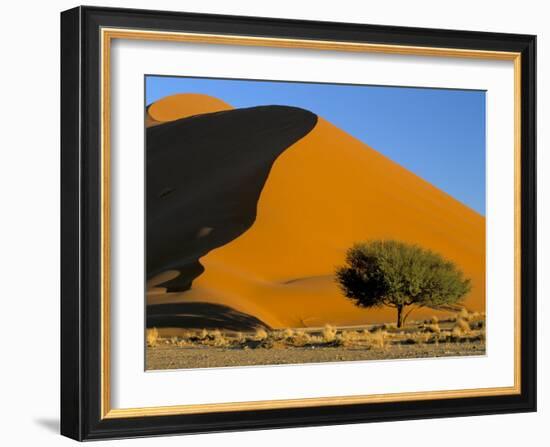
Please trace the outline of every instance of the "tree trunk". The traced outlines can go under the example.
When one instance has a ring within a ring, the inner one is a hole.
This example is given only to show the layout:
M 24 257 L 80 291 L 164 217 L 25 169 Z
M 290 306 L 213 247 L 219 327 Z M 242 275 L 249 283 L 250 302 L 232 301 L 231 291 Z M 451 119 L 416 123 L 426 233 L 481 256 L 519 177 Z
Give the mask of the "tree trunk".
M 400 328 L 403 326 L 403 306 L 398 306 L 397 309 L 397 327 Z

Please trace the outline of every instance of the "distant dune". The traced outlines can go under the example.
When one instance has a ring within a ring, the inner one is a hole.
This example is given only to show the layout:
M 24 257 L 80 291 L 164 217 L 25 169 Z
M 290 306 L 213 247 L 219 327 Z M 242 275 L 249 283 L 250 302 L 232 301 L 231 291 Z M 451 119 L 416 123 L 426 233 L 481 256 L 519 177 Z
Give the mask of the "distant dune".
M 358 308 L 342 296 L 333 278 L 335 268 L 343 262 L 346 249 L 356 241 L 389 238 L 415 243 L 434 250 L 455 262 L 473 282 L 473 287 L 464 304 L 472 311 L 485 311 L 485 218 L 435 187 L 325 120 L 301 109 L 280 107 L 265 107 L 219 112 L 224 103 L 213 98 L 192 96 L 188 111 L 185 94 L 170 98 L 172 114 L 154 114 L 154 104 L 148 108 L 157 121 L 173 121 L 149 128 L 147 136 L 147 203 L 149 307 L 165 302 L 201 302 L 228 307 L 274 328 L 320 326 L 324 324 L 351 325 L 395 320 L 394 309 L 367 310 Z M 159 184 L 169 179 L 184 189 L 166 193 Z M 420 309 L 410 316 L 414 319 L 428 317 L 439 313 L 431 309 Z M 228 120 L 233 114 L 238 124 L 223 125 L 221 134 L 215 122 Z M 174 201 L 159 205 L 162 194 L 172 195 Z M 203 148 L 212 140 L 216 140 L 216 151 Z M 167 312 L 165 325 L 157 315 L 154 325 L 169 326 Z M 167 277 L 155 280 L 154 276 L 167 272 Z M 189 118 L 198 109 L 202 115 Z M 245 188 L 234 188 L 235 181 Z
M 230 110 L 234 109 L 230 105 L 216 98 L 201 94 L 187 93 L 185 94 L 177 94 L 165 97 L 155 102 L 148 107 L 146 111 L 146 127 L 149 127 L 167 122 L 202 114 Z

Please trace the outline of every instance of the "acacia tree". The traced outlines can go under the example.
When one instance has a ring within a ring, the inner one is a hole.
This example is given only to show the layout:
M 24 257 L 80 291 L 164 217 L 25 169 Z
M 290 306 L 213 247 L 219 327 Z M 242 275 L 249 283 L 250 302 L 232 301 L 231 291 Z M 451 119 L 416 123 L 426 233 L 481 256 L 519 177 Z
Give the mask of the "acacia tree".
M 453 262 L 446 260 L 438 254 L 418 246 L 392 240 L 376 240 L 356 244 L 347 251 L 345 265 L 337 269 L 336 278 L 345 296 L 354 301 L 357 306 L 368 308 L 387 306 L 394 307 L 397 311 L 397 326 L 401 328 L 412 310 L 426 306 L 433 307 L 460 302 L 471 289 L 470 279 L 465 278 L 461 270 L 457 268 Z

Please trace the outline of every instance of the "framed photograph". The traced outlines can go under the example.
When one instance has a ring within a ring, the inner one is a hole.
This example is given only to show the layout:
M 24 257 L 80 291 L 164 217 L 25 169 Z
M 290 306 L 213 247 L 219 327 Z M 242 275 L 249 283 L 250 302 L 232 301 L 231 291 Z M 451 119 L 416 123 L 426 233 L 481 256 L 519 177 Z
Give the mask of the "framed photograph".
M 536 411 L 536 353 L 535 36 L 88 7 L 80 7 L 61 13 L 62 329 L 61 434 L 80 440 Z

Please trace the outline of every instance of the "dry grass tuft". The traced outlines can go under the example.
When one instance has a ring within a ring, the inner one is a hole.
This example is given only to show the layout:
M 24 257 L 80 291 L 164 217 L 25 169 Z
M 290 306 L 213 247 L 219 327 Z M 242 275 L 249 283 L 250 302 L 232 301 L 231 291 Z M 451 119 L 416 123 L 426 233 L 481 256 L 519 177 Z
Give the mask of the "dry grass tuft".
M 455 325 L 452 330 L 451 332 L 451 336 L 455 338 L 461 337 L 463 334 L 462 329 L 457 325 Z
M 363 330 L 359 330 L 358 333 L 363 337 L 368 337 L 370 335 L 370 331 L 367 329 L 361 329 Z
M 194 332 L 190 330 L 185 330 L 180 332 L 179 337 L 181 339 L 187 340 L 192 338 L 195 336 L 195 332 Z
M 146 334 L 146 338 L 147 346 L 153 347 L 157 345 L 159 340 L 159 333 L 157 329 L 155 328 L 151 328 L 153 329 L 147 329 Z
M 458 319 L 457 319 L 456 323 L 451 332 L 452 337 L 461 337 L 461 336 L 469 334 L 471 331 L 470 324 L 469 326 L 468 322 L 460 318 Z
M 304 346 L 310 343 L 311 342 L 311 338 L 309 334 L 302 330 L 296 330 L 292 338 L 289 340 L 292 345 L 298 347 Z
M 331 343 L 335 340 L 337 333 L 336 329 L 330 325 L 328 324 L 326 325 L 325 325 L 322 331 L 322 335 L 323 341 L 327 343 Z
M 455 327 L 459 327 L 463 334 L 468 334 L 471 330 L 469 323 L 466 320 L 462 319 L 458 319 Z
M 424 326 L 424 330 L 427 332 L 431 333 L 440 334 L 441 332 L 440 326 L 436 323 L 432 323 L 434 324 L 428 324 Z
M 218 338 L 223 336 L 220 330 L 219 329 L 215 329 L 208 334 L 208 338 L 213 339 Z
M 293 337 L 294 335 L 294 331 L 290 328 L 286 328 L 283 333 L 284 339 L 289 339 Z
M 268 337 L 274 341 L 284 341 L 285 338 L 284 331 L 280 330 L 275 330 L 277 331 L 272 331 L 270 332 Z
M 216 329 L 210 333 L 208 338 L 212 341 L 212 345 L 216 347 L 225 347 L 229 345 L 229 342 L 225 336 L 220 330 Z
M 367 331 L 362 334 L 355 331 L 352 330 L 348 331 L 343 331 L 339 334 L 336 335 L 333 341 L 336 346 L 340 346 L 347 347 L 354 345 L 358 341 L 364 338 L 370 339 L 371 334 Z
M 241 332 L 237 332 L 237 333 L 235 336 L 236 341 L 238 344 L 242 344 L 243 343 L 247 340 L 245 335 Z
M 461 319 L 467 322 L 470 320 L 470 314 L 468 310 L 464 307 L 459 312 L 457 320 L 459 320 Z
M 380 330 L 373 333 L 371 333 L 368 341 L 370 346 L 376 348 L 383 349 L 385 348 L 385 344 L 387 333 L 387 332 L 383 330 Z
M 431 333 L 424 333 L 418 335 L 418 339 L 419 343 L 423 343 L 426 344 L 430 342 L 431 341 L 433 337 L 432 337 Z
M 268 337 L 268 333 L 262 328 L 258 328 L 255 333 L 254 338 L 257 341 L 263 341 L 267 339 Z
M 208 338 L 209 335 L 207 330 L 206 329 L 202 329 L 202 330 L 198 336 L 198 337 L 200 340 L 204 340 Z

